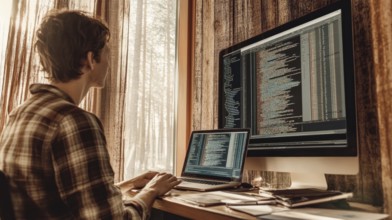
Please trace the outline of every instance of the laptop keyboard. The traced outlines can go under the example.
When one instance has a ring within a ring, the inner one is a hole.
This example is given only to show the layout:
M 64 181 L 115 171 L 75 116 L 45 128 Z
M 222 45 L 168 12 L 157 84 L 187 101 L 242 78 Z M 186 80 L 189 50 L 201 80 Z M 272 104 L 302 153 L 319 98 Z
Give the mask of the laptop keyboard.
M 224 182 L 220 182 L 205 180 L 190 179 L 186 179 L 182 178 L 182 181 L 196 183 L 204 184 L 209 185 L 218 185 L 225 184 Z

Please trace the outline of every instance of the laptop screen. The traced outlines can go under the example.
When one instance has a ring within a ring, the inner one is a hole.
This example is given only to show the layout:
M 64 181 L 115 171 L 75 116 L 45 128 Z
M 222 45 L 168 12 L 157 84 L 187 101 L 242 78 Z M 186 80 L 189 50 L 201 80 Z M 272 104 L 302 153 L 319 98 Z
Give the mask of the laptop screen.
M 213 179 L 228 180 L 240 180 L 242 175 L 249 137 L 249 129 L 220 129 L 218 130 L 193 131 L 190 140 L 184 166 L 182 176 L 195 177 L 208 177 Z

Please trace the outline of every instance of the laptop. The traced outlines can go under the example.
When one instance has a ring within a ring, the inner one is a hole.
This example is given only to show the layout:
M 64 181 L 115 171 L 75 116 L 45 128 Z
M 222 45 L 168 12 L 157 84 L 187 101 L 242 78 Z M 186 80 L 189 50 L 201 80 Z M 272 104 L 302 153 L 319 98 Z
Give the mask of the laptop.
M 182 189 L 200 191 L 206 191 L 230 188 L 234 188 L 241 184 L 242 177 L 249 139 L 250 132 L 249 129 L 225 129 L 205 130 L 193 131 L 190 138 L 181 176 L 178 178 L 183 181 L 178 185 L 174 187 L 177 189 Z

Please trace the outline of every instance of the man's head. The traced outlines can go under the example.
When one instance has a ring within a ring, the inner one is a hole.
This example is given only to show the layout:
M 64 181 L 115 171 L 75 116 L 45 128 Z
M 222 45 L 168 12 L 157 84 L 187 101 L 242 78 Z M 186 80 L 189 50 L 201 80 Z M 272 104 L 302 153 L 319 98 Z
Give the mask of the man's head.
M 110 37 L 110 32 L 107 26 L 101 21 L 95 18 L 91 17 L 80 11 L 56 11 L 48 14 L 43 20 L 36 33 L 36 38 L 35 47 L 39 55 L 41 64 L 43 68 L 49 75 L 49 79 L 54 82 L 60 82 L 65 83 L 79 78 L 82 73 L 81 69 L 87 58 L 88 53 L 91 52 L 94 60 L 99 63 L 101 58 L 101 54 Z

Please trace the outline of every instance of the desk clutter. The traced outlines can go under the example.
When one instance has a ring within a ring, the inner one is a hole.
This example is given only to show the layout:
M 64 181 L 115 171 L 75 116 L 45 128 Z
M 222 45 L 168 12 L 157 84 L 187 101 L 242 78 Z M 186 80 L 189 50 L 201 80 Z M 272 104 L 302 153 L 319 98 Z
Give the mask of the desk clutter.
M 306 205 L 317 204 L 350 198 L 354 195 L 351 193 L 344 193 L 336 191 L 330 191 L 314 189 L 286 189 L 284 190 L 260 190 L 259 193 L 247 192 L 225 191 L 218 191 L 190 193 L 178 196 L 175 198 L 184 202 L 185 202 L 204 207 L 214 205 L 240 206 L 247 205 L 279 205 L 290 208 L 306 206 Z
M 288 219 L 292 220 L 301 219 L 326 219 L 330 220 L 343 219 L 362 219 L 366 220 L 379 219 L 386 219 L 389 215 L 383 214 L 355 211 L 351 211 L 346 199 L 352 197 L 352 193 L 344 193 L 336 191 L 330 191 L 315 189 L 285 189 L 283 190 L 260 190 L 259 193 L 255 192 L 212 191 L 208 192 L 194 192 L 180 193 L 173 197 L 180 202 L 202 207 L 206 207 L 220 205 L 224 205 L 229 209 L 248 214 L 255 217 L 262 217 L 262 219 Z M 346 207 L 333 209 L 327 206 L 321 206 L 330 203 L 336 203 L 336 201 L 347 205 Z
M 352 193 L 345 193 L 338 191 L 320 190 L 322 189 L 305 188 L 307 189 L 292 189 L 270 190 L 260 190 L 259 193 L 261 196 L 273 198 L 277 201 L 276 202 L 286 207 L 292 208 L 296 207 L 300 207 L 313 204 L 317 204 L 339 200 L 343 200 L 354 197 Z
M 261 202 L 266 201 L 271 202 L 275 202 L 273 199 L 261 197 L 256 194 L 254 194 L 258 196 L 252 196 L 248 194 L 236 192 L 216 191 L 212 191 L 208 192 L 197 192 L 193 193 L 181 194 L 174 198 L 183 202 L 195 205 L 204 207 L 216 205 L 249 205 L 253 204 L 255 205 Z

